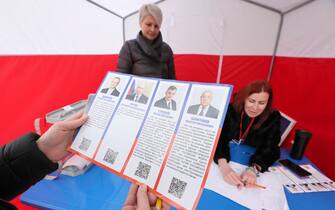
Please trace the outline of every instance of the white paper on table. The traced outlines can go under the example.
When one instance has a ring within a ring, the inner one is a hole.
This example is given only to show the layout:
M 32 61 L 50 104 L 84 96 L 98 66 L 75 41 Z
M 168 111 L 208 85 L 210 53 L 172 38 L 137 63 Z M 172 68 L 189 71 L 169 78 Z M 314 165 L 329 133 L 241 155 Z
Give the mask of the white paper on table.
M 284 175 L 275 167 L 270 167 L 269 172 L 265 172 L 261 174 L 257 181 L 258 182 L 267 187 L 265 188 L 267 189 L 262 190 L 260 196 L 263 203 L 262 205 L 263 209 L 270 210 L 288 210 L 289 208 L 286 198 L 283 186 L 282 187 L 282 182 Z
M 211 165 L 205 188 L 211 190 L 220 194 L 234 201 L 247 208 L 256 210 L 256 209 L 279 210 L 285 210 L 289 209 L 285 195 L 283 189 L 281 179 L 281 173 L 269 173 L 261 174 L 261 176 L 258 180 L 259 184 L 266 186 L 266 189 L 254 188 L 248 188 L 238 189 L 234 186 L 230 185 L 224 181 L 221 173 L 217 164 L 213 163 Z M 230 161 L 230 165 L 234 171 L 240 175 L 247 166 L 234 162 Z

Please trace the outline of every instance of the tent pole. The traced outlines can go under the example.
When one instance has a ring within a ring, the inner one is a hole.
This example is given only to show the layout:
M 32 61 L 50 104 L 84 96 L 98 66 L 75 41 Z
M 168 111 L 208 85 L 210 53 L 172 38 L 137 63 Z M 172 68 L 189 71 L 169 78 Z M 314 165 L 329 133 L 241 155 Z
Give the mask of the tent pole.
M 122 18 L 122 24 L 123 28 L 122 26 L 123 38 L 123 43 L 125 43 L 125 18 Z
M 284 15 L 282 14 L 280 14 L 280 21 L 277 34 L 276 39 L 274 50 L 273 52 L 271 61 L 269 71 L 267 78 L 267 82 L 268 81 L 272 78 L 271 77 L 273 69 L 273 67 L 275 60 L 278 48 L 279 43 L 282 30 Z
M 91 0 L 87 0 L 88 2 L 106 11 L 122 19 L 122 16 L 116 13 L 101 5 Z
M 283 13 L 285 15 L 302 7 L 316 0 L 310 0 L 308 1 L 307 1 L 299 5 L 297 5 L 297 6 L 292 8 L 288 10 Z
M 223 60 L 223 54 L 220 54 L 219 61 L 219 63 L 218 70 L 216 83 L 219 84 L 220 83 L 221 73 L 222 66 Z
M 240 0 L 257 6 L 258 6 L 271 11 L 281 14 L 281 11 L 278 10 L 272 7 L 268 6 L 265 5 L 260 3 L 249 0 Z

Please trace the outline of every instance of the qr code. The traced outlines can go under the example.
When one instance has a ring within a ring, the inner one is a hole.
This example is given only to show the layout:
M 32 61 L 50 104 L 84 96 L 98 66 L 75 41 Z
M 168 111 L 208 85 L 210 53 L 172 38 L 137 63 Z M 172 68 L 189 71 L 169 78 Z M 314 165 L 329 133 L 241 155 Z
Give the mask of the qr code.
M 182 198 L 184 192 L 187 185 L 187 183 L 178 179 L 174 177 L 173 177 L 172 181 L 169 187 L 168 193 L 169 193 L 180 199 Z
M 137 167 L 136 172 L 135 170 L 135 175 L 142 178 L 146 180 L 147 179 L 150 172 L 151 166 L 151 165 L 144 163 L 140 161 L 138 166 Z
M 119 153 L 112 150 L 113 149 L 108 149 L 103 159 L 105 161 L 111 164 L 114 164 L 116 158 L 118 154 Z
M 87 151 L 92 141 L 86 138 L 83 138 L 79 146 L 79 150 L 80 149 L 84 151 Z

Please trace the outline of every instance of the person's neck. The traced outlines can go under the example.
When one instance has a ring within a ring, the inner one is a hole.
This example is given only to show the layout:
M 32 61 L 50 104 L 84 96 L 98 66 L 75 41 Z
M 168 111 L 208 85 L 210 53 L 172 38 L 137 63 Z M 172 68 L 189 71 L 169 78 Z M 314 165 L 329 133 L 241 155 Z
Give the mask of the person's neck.
M 142 30 L 141 33 L 140 32 L 142 38 L 143 38 L 144 41 L 151 45 L 154 43 L 157 38 L 157 36 L 155 39 L 151 40 L 147 38 L 143 35 Z

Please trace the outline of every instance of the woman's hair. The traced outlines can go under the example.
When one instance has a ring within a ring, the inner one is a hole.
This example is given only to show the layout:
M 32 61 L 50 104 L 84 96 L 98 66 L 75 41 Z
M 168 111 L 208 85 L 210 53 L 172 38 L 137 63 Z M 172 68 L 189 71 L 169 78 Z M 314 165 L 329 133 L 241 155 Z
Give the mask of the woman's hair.
M 269 116 L 270 114 L 273 110 L 272 106 L 273 96 L 272 88 L 270 84 L 267 81 L 263 80 L 258 80 L 248 84 L 248 85 L 243 88 L 237 93 L 233 99 L 233 106 L 235 110 L 236 111 L 240 113 L 245 110 L 244 109 L 245 101 L 251 94 L 265 92 L 269 94 L 269 98 L 266 107 L 263 111 L 258 117 L 259 117 L 259 121 L 252 127 L 258 129 L 262 124 Z
M 140 25 L 141 23 L 146 16 L 152 16 L 155 20 L 159 26 L 160 28 L 162 21 L 162 13 L 159 7 L 154 4 L 145 4 L 143 5 L 142 5 L 139 11 L 139 21 Z

